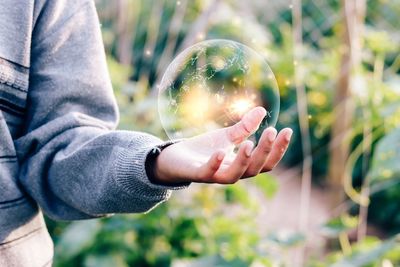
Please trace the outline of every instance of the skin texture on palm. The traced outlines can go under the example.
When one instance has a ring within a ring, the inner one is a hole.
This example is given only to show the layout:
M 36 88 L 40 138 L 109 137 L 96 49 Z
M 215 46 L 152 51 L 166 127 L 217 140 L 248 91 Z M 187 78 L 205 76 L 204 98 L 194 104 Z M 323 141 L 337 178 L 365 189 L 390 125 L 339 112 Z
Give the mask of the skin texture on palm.
M 156 160 L 155 175 L 158 182 L 165 183 L 195 182 L 208 183 L 231 184 L 236 182 L 240 179 L 251 177 L 263 172 L 270 171 L 276 166 L 283 156 L 286 151 L 291 139 L 292 130 L 288 128 L 284 129 L 278 134 L 275 128 L 269 127 L 262 134 L 256 148 L 251 140 L 245 140 L 257 130 L 266 114 L 266 110 L 261 107 L 256 107 L 246 113 L 239 122 L 232 126 L 208 132 L 182 141 L 169 146 L 162 151 Z M 234 150 L 237 145 L 239 148 L 235 154 Z

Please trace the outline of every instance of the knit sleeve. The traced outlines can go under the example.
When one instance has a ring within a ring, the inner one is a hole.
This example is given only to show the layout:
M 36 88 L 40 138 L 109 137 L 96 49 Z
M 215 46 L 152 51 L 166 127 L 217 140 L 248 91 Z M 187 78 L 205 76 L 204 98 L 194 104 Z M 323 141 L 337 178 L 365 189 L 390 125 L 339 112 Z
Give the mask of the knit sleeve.
M 95 217 L 111 213 L 140 212 L 147 211 L 170 196 L 172 190 L 184 187 L 159 185 L 152 183 L 146 173 L 146 158 L 153 149 L 165 145 L 162 140 L 145 133 L 115 130 L 119 118 L 107 68 L 98 18 L 93 1 L 62 0 L 40 1 L 32 35 L 30 76 L 24 134 L 15 143 L 20 165 L 19 182 L 30 195 L 51 218 L 68 220 Z

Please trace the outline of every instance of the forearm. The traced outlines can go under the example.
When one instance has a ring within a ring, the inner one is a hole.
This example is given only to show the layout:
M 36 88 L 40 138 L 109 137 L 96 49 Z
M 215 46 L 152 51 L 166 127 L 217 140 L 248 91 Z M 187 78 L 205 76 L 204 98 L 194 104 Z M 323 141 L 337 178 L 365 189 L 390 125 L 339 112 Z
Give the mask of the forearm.
M 20 181 L 32 197 L 37 201 L 47 214 L 56 219 L 77 219 L 100 216 L 107 213 L 138 212 L 147 211 L 157 204 L 167 199 L 170 194 L 170 189 L 175 189 L 179 187 L 169 187 L 153 184 L 148 178 L 145 168 L 145 161 L 149 152 L 155 147 L 162 144 L 161 140 L 152 136 L 140 133 L 123 131 L 111 131 L 95 125 L 96 122 L 90 123 L 90 118 L 77 114 L 70 114 L 19 139 L 16 143 L 19 151 L 36 151 L 19 156 L 22 163 L 20 174 Z M 59 132 L 51 130 L 58 127 Z

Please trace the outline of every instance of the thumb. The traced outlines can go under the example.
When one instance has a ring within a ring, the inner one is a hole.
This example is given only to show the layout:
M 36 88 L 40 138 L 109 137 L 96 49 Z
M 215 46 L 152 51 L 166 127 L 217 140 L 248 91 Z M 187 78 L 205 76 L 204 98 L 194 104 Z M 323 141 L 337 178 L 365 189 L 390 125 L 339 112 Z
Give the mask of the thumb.
M 239 144 L 246 139 L 258 129 L 262 121 L 266 114 L 266 110 L 263 107 L 259 106 L 252 109 L 246 113 L 238 123 L 229 127 L 225 128 L 227 137 L 229 141 L 235 144 Z

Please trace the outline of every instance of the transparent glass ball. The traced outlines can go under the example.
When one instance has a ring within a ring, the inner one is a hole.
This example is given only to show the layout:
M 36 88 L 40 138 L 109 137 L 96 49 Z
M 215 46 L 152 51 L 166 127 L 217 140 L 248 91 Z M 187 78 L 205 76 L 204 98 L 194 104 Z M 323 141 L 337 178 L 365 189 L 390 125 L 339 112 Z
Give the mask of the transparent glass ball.
M 168 67 L 159 86 L 158 109 L 161 122 L 167 136 L 171 139 L 187 138 L 217 129 L 230 126 L 238 122 L 247 111 L 257 106 L 262 106 L 267 110 L 267 114 L 257 132 L 253 135 L 253 139 L 258 139 L 263 130 L 269 126 L 276 126 L 279 110 L 279 89 L 274 74 L 265 59 L 254 50 L 240 43 L 228 40 L 208 40 L 196 44 L 186 49 L 178 55 Z

